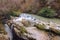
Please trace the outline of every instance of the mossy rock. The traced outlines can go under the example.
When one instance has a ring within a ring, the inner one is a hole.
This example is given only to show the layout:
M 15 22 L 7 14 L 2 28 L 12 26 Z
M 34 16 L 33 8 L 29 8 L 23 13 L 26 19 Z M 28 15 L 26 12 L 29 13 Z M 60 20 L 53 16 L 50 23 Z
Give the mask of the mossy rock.
M 39 29 L 46 29 L 46 27 L 43 23 L 42 25 L 40 24 L 36 24 L 35 26 Z
M 27 20 L 23 19 L 22 22 L 23 25 L 27 27 L 31 25 L 31 23 Z
M 27 31 L 24 27 L 20 27 L 20 31 L 22 34 L 27 33 Z
M 18 36 L 25 35 L 23 34 L 27 33 L 27 29 L 26 31 L 25 27 L 20 26 L 20 28 L 14 28 L 15 31 Z
M 24 26 L 20 26 L 16 29 L 19 30 L 21 34 L 27 33 L 27 31 Z
M 50 30 L 51 30 L 57 34 L 59 34 L 60 36 L 60 29 L 58 29 L 55 27 L 51 27 Z

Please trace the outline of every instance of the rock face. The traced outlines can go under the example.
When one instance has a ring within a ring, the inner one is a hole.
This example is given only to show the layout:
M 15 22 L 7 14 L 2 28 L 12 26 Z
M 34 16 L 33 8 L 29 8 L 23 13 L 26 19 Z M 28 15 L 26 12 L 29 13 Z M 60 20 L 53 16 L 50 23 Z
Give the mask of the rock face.
M 40 30 L 36 29 L 38 28 L 32 27 L 28 27 L 26 28 L 28 32 L 29 32 L 31 37 L 37 40 L 49 40 L 50 39 L 47 32 Z M 28 34 L 28 36 L 29 36 L 29 35 Z
M 16 26 L 14 27 L 14 29 L 16 33 L 20 37 L 24 38 L 25 40 L 49 40 L 49 36 L 48 36 L 48 33 L 44 31 L 39 30 L 36 27 L 34 27 L 34 25 L 31 26 L 30 23 L 28 24 L 29 26 L 25 26 L 26 24 L 24 24 L 25 23 L 28 22 L 28 20 L 27 21 L 26 20 L 22 20 L 22 22 L 20 22 L 20 24 L 18 24 L 18 22 L 12 22 L 15 23 Z M 23 25 L 20 25 L 20 24 L 23 24 Z M 23 23 L 23 22 L 25 22 Z M 17 23 L 17 24 L 16 24 Z M 21 30 L 22 29 L 22 30 Z M 47 36 L 47 37 L 46 37 Z M 43 39 L 44 38 L 44 39 Z
M 8 26 L 7 28 L 9 27 L 12 31 L 13 40 L 20 40 L 21 39 L 21 40 L 55 40 L 56 39 L 56 40 L 60 40 L 60 36 L 59 35 L 57 35 L 59 33 L 60 34 L 60 27 L 59 27 L 60 25 L 58 26 L 59 25 L 51 22 L 49 23 L 36 19 L 35 21 L 30 21 L 24 18 L 24 19 L 23 19 L 16 21 L 18 18 L 21 18 L 21 17 L 13 17 L 10 20 L 6 21 L 6 23 Z M 1 35 L 1 40 L 5 40 L 6 39 L 6 40 L 9 40 L 9 37 L 11 38 L 12 37 L 7 35 L 8 34 L 9 30 L 7 30 L 8 31 L 7 33 L 5 33 L 6 31 L 4 31 L 4 29 L 2 30 L 2 29 L 0 30 L 0 34 L 3 34 Z M 51 32 L 54 31 L 55 33 Z M 3 26 L 0 26 L 0 27 L 3 27 Z M 3 31 L 3 32 L 2 31 Z M 57 34 L 56 34 L 57 33 Z
M 49 32 L 48 31 L 43 31 L 48 28 L 44 26 L 43 27 L 45 27 L 43 30 L 41 30 L 42 26 L 38 26 L 41 27 L 41 28 L 38 29 L 36 26 L 33 25 L 31 26 L 31 22 L 28 22 L 28 20 L 25 20 L 25 19 L 24 20 L 22 19 L 22 21 L 17 21 L 17 22 L 16 21 L 13 21 L 14 19 L 12 20 L 14 25 L 14 30 L 16 34 L 19 38 L 20 39 L 20 36 L 22 39 L 24 39 L 24 40 L 54 40 L 56 38 L 56 40 L 59 40 L 60 36 L 55 34 L 55 33 L 53 33 L 51 31 Z M 27 23 L 30 23 L 28 24 L 29 26 L 25 26 L 26 24 L 23 24 L 27 22 Z M 46 25 L 46 23 L 42 22 L 42 23 L 40 22 L 41 24 Z M 52 23 L 51 24 L 47 24 L 48 25 L 52 26 L 51 29 L 54 25 L 51 25 Z M 53 30 L 57 30 L 54 27 Z M 34 22 L 33 24 L 35 24 Z M 49 30 L 49 29 L 48 30 Z M 15 38 L 14 38 L 15 39 Z

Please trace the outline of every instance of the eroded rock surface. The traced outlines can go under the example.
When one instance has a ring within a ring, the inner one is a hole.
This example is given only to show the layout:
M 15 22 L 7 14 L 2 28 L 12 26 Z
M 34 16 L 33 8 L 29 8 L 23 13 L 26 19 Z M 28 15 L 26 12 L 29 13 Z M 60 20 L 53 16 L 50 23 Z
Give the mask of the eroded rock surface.
M 33 21 L 31 20 L 32 21 L 27 20 L 24 18 L 14 17 L 12 17 L 10 21 L 9 19 L 7 22 L 8 27 L 11 29 L 12 27 L 13 31 L 12 29 L 13 36 L 13 40 L 21 40 L 19 39 L 24 40 L 59 40 L 60 36 L 58 35 L 57 35 L 59 32 L 60 35 L 59 31 L 60 32 L 56 27 L 60 28 L 58 25 L 57 27 L 57 23 L 55 26 L 55 24 L 50 22 L 50 23 L 45 22 L 38 20 Z M 4 38 L 8 39 L 8 36 L 5 36 L 3 34 L 2 38 L 4 36 Z M 51 32 L 51 30 L 55 32 L 56 33 Z M 58 32 L 58 33 L 56 34 L 57 30 Z M 18 22 L 17 20 L 19 18 Z M 4 40 L 3 38 L 2 40 Z M 38 24 L 38 25 L 37 26 L 37 24 Z M 48 31 L 47 32 L 47 30 L 48 30 Z
M 17 35 L 23 37 L 24 39 L 26 39 L 26 40 L 54 40 L 56 38 L 56 40 L 59 40 L 60 36 L 53 33 L 52 32 L 45 31 L 45 29 L 41 30 L 41 28 L 39 29 L 36 26 L 33 25 L 31 25 L 31 22 L 29 22 L 28 20 L 27 21 L 25 19 L 22 19 L 23 21 L 18 21 L 16 22 L 16 21 L 13 21 L 13 24 L 15 24 L 15 26 L 14 29 Z M 46 25 L 45 22 L 42 22 L 41 24 Z M 51 26 L 52 25 L 47 23 L 47 25 Z M 28 24 L 29 26 L 24 26 L 27 25 L 27 23 L 30 23 Z M 33 24 L 37 24 L 35 22 Z M 40 25 L 40 22 L 39 22 Z M 42 27 L 42 26 L 39 26 Z M 53 25 L 52 26 L 53 27 Z M 46 27 L 44 26 L 46 28 Z M 21 27 L 23 27 L 21 28 Z M 23 29 L 21 30 L 21 29 Z M 57 36 L 57 38 L 56 37 Z M 25 24 L 24 23 L 25 23 Z M 20 25 L 21 24 L 21 25 Z M 48 27 L 48 26 L 47 26 Z M 31 39 L 32 38 L 32 39 Z

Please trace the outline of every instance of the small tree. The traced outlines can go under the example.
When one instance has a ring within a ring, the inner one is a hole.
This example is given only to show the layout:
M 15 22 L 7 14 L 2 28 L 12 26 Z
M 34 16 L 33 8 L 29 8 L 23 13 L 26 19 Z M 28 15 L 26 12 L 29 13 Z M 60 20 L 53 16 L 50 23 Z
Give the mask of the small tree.
M 45 17 L 50 17 L 51 18 L 55 16 L 56 14 L 54 10 L 47 7 L 45 7 L 41 9 L 38 13 L 38 15 Z

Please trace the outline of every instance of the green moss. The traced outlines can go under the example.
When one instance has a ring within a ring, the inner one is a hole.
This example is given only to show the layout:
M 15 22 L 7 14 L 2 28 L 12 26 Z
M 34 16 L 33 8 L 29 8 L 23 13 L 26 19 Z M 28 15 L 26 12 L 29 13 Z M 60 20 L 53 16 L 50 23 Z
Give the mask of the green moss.
M 23 35 L 23 33 L 27 33 L 27 31 L 24 27 L 20 27 L 20 31 Z
M 44 24 L 40 25 L 42 24 L 36 24 L 35 26 L 39 29 L 45 29 L 46 26 Z
M 58 28 L 57 30 L 55 26 L 55 28 L 51 27 L 50 30 L 51 30 L 55 33 L 60 35 L 60 30 Z

